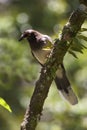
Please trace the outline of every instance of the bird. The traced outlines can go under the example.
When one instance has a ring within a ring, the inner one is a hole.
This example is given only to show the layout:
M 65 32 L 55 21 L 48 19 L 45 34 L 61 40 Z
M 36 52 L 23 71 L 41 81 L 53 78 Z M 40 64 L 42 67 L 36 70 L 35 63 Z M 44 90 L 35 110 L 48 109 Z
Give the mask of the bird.
M 31 29 L 28 29 L 24 31 L 21 35 L 19 39 L 19 41 L 23 41 L 21 40 L 26 39 L 28 41 L 31 51 L 31 52 L 33 56 L 38 62 L 39 63 L 43 66 L 44 66 L 45 62 L 46 64 L 47 59 L 51 52 L 51 49 L 52 51 L 54 45 L 52 40 L 50 36 L 43 34 L 35 30 Z M 72 105 L 74 105 L 78 103 L 78 99 L 75 93 L 72 88 L 70 83 L 67 77 L 65 68 L 64 67 L 63 63 L 61 64 L 60 64 L 56 72 L 56 75 L 54 79 L 55 82 L 58 90 L 59 90 L 59 92 L 62 96 L 63 97 Z

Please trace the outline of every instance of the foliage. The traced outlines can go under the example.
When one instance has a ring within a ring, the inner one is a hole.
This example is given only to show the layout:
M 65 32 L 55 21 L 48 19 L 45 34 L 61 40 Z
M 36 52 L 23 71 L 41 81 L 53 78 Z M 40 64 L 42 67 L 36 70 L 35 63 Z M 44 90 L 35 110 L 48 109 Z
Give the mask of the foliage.
M 86 44 L 87 40 L 87 37 L 83 34 L 82 33 L 82 32 L 87 31 L 87 29 L 85 28 L 81 28 L 81 30 L 77 35 L 74 39 L 73 37 L 72 43 L 70 47 L 68 52 L 74 56 L 76 59 L 77 57 L 78 56 L 74 53 L 77 52 L 82 53 L 83 55 L 83 50 L 86 49 L 87 49 L 86 45 L 84 43 L 83 45 L 83 40 L 84 40 Z
M 0 97 L 0 105 L 2 106 L 10 112 L 12 112 L 11 108 L 10 107 L 5 101 L 4 99 Z

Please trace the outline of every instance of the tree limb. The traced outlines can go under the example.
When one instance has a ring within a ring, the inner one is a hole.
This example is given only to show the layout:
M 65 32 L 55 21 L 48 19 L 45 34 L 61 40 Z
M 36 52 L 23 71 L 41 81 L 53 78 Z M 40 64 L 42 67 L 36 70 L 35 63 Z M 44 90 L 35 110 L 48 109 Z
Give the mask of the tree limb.
M 35 130 L 35 129 L 37 125 L 39 119 L 40 121 L 40 118 L 43 107 L 44 102 L 48 94 L 49 89 L 52 82 L 55 76 L 55 73 L 58 68 L 59 64 L 63 62 L 63 59 L 67 51 L 70 46 L 71 40 L 72 42 L 73 37 L 75 37 L 79 30 L 80 30 L 81 26 L 86 18 L 86 14 L 87 8 L 84 4 L 80 4 L 80 5 L 77 10 L 73 11 L 71 15 L 70 16 L 69 20 L 65 26 L 64 27 L 61 34 L 60 38 L 57 40 L 56 41 L 54 45 L 54 48 L 47 61 L 43 68 L 41 69 L 41 73 L 39 79 L 36 83 L 36 86 L 30 102 L 30 104 L 27 109 L 25 114 L 24 119 L 21 125 L 21 130 Z
M 80 3 L 86 5 L 87 7 L 87 0 L 79 0 Z

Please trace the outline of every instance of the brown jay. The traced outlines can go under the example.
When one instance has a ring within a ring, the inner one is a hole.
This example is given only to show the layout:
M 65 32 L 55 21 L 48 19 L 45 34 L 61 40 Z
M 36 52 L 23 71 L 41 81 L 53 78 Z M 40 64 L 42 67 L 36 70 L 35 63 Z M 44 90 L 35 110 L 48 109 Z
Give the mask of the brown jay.
M 41 34 L 40 32 L 30 29 L 25 31 L 24 32 L 20 37 L 19 41 L 24 40 L 22 39 L 26 38 L 30 46 L 31 50 L 31 51 L 33 55 L 39 63 L 43 66 L 45 63 L 51 51 L 51 50 L 53 47 L 52 39 L 47 35 Z M 57 71 L 56 70 L 56 75 L 55 80 L 54 78 L 57 87 L 60 92 L 63 96 L 67 100 L 73 105 L 77 104 L 78 102 L 77 96 L 75 94 L 66 75 L 66 74 L 63 64 L 60 64 Z

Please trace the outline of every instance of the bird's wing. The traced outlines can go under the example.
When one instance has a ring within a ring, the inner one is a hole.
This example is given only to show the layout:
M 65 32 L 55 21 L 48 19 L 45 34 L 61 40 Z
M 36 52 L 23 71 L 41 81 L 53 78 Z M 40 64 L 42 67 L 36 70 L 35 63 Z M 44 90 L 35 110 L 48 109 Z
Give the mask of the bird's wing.
M 53 43 L 51 38 L 47 35 L 43 35 L 43 36 L 40 40 L 41 42 L 45 42 L 44 43 L 42 50 L 49 50 L 53 48 Z

